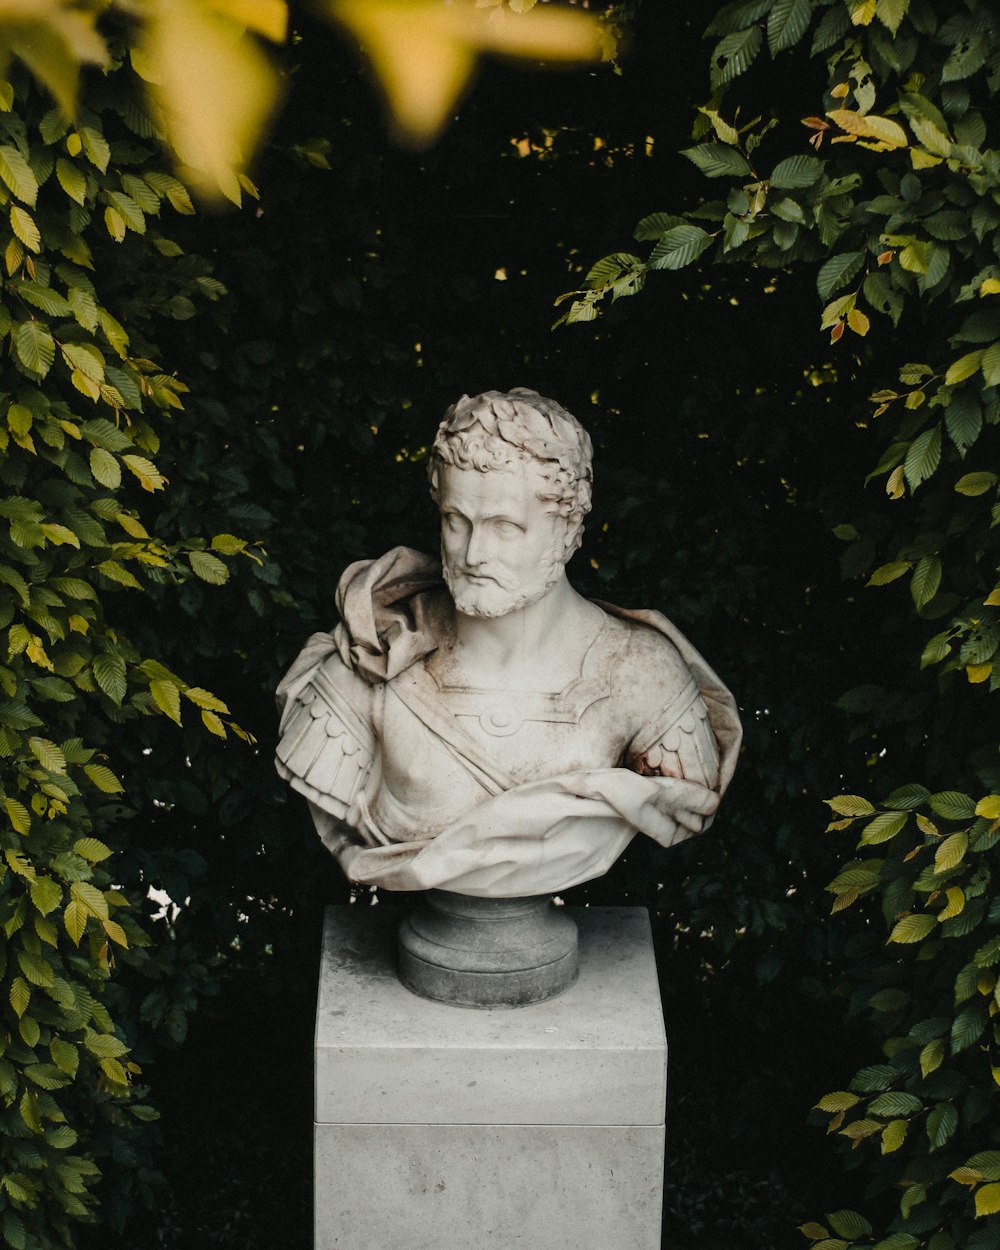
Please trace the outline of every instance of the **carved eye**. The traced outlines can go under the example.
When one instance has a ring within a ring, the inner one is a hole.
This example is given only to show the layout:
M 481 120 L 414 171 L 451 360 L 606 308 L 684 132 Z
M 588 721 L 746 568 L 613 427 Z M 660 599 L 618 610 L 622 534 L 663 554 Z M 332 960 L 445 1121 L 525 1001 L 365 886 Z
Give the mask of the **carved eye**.
M 498 535 L 504 538 L 514 538 L 520 535 L 524 532 L 522 527 L 511 521 L 507 520 L 497 520 L 495 523 L 495 528 Z

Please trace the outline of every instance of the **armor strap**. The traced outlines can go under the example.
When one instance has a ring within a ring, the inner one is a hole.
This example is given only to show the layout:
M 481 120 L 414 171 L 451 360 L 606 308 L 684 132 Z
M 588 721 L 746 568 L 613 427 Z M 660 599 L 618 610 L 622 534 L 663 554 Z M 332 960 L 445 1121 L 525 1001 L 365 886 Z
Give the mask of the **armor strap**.
M 494 762 L 464 730 L 454 716 L 442 711 L 435 700 L 436 687 L 421 665 L 415 665 L 387 684 L 386 689 L 397 697 L 404 705 L 449 751 L 491 796 L 516 787 L 516 780 Z

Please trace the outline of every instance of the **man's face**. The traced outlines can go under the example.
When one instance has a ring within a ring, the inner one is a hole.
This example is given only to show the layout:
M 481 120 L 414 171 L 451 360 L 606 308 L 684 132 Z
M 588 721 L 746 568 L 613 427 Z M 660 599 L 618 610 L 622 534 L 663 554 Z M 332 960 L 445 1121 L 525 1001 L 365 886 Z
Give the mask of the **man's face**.
M 544 484 L 539 470 L 530 463 L 518 462 L 484 472 L 441 465 L 438 502 L 442 525 L 442 561 L 444 577 L 460 614 L 478 617 L 500 617 L 529 605 L 542 597 L 557 581 L 564 567 L 568 529 L 566 520 L 550 511 L 551 507 L 537 497 Z

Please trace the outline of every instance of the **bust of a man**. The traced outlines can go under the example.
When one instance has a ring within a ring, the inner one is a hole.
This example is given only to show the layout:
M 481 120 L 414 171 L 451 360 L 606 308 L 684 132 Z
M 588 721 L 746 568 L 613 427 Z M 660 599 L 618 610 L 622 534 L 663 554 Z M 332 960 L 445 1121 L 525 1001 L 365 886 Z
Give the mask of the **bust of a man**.
M 662 615 L 589 602 L 573 589 L 565 573 L 591 504 L 591 441 L 576 419 L 558 404 L 524 388 L 463 398 L 448 410 L 435 438 L 429 465 L 431 492 L 441 516 L 441 564 L 405 547 L 346 569 L 336 593 L 341 620 L 332 634 L 314 634 L 278 690 L 282 719 L 277 769 L 309 802 L 319 833 L 352 881 L 399 889 L 441 888 L 470 895 L 502 897 L 550 893 L 602 874 L 640 829 L 666 846 L 701 831 L 709 823 L 735 766 L 741 731 L 732 697 L 701 657 Z

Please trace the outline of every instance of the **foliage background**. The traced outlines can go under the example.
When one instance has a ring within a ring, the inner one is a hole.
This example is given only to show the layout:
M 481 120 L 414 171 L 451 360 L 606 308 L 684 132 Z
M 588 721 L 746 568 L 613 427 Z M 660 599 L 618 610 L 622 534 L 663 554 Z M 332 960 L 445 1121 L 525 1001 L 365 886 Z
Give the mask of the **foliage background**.
M 107 703 L 86 723 L 123 781 L 128 808 L 99 812 L 115 852 L 114 874 L 156 940 L 149 955 L 120 956 L 109 994 L 119 1037 L 130 1046 L 162 1119 L 132 1132 L 94 1129 L 104 1227 L 72 1234 L 80 1246 L 308 1246 L 310 1237 L 312 1014 L 322 906 L 349 897 L 297 804 L 272 775 L 274 685 L 309 631 L 331 624 L 335 579 L 344 564 L 401 542 L 433 548 L 435 528 L 420 461 L 440 413 L 460 392 L 527 384 L 558 397 L 589 426 L 597 448 L 595 507 L 573 577 L 587 594 L 666 609 L 737 691 L 747 728 L 746 757 L 712 835 L 664 855 L 640 840 L 609 877 L 573 892 L 572 903 L 638 903 L 652 908 L 671 1045 L 666 1234 L 675 1248 L 805 1245 L 795 1226 L 825 1211 L 858 1207 L 874 1222 L 892 1219 L 896 1177 L 870 1167 L 862 1150 L 839 1155 L 808 1120 L 810 1106 L 880 1054 L 867 1002 L 884 935 L 859 908 L 829 920 L 827 884 L 843 866 L 842 835 L 823 834 L 820 801 L 840 790 L 884 793 L 919 776 L 935 788 L 959 781 L 970 713 L 915 668 L 927 631 L 902 595 L 888 601 L 860 587 L 890 529 L 880 488 L 863 485 L 884 444 L 867 399 L 874 382 L 934 343 L 935 323 L 910 321 L 905 345 L 887 330 L 830 343 L 817 333 L 815 273 L 791 266 L 691 266 L 614 305 L 592 326 L 550 334 L 555 294 L 582 283 L 594 257 L 628 248 L 635 222 L 654 209 L 680 210 L 708 196 L 703 174 L 677 152 L 690 144 L 692 107 L 706 98 L 704 29 L 718 7 L 705 2 L 678 13 L 640 6 L 622 76 L 603 68 L 541 76 L 489 61 L 455 122 L 429 152 L 412 153 L 388 143 L 375 95 L 350 46 L 303 15 L 285 63 L 294 89 L 253 174 L 261 197 L 238 214 L 167 214 L 161 227 L 115 242 L 95 213 L 102 287 L 140 349 L 191 388 L 157 416 L 157 466 L 170 485 L 142 500 L 142 516 L 171 570 L 139 593 L 114 595 L 113 629 L 190 684 L 219 693 L 257 745 L 205 735 L 189 709 L 180 732 L 167 715 L 138 716 L 122 734 Z M 825 80 L 800 47 L 747 90 L 747 110 L 778 115 L 773 151 L 805 149 L 798 117 L 816 110 Z M 189 553 L 221 533 L 263 545 L 263 563 L 235 552 L 223 586 L 193 576 Z M 152 885 L 183 905 L 164 918 L 142 899 Z M 185 251 L 168 257 L 149 244 L 162 231 Z M 146 673 L 134 711 L 156 709 Z M 832 528 L 849 524 L 870 544 L 845 543 Z

